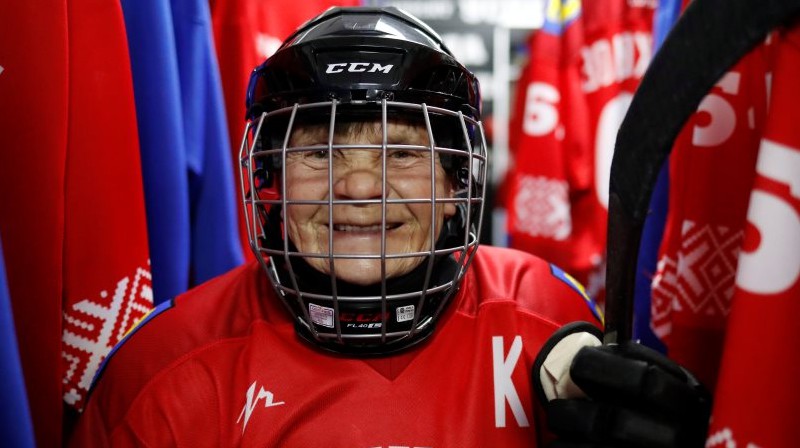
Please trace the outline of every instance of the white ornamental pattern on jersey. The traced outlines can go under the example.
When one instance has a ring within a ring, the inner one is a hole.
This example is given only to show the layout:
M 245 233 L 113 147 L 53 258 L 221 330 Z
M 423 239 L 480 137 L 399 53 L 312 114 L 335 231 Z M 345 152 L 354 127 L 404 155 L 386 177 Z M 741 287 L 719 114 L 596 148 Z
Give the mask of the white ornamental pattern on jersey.
M 735 231 L 723 226 L 701 226 L 690 220 L 685 220 L 682 225 L 681 247 L 677 255 L 665 254 L 659 261 L 652 285 L 651 320 L 652 329 L 657 336 L 662 337 L 671 334 L 671 312 L 686 310 L 694 314 L 727 316 L 734 290 L 737 261 L 743 237 L 743 231 Z
M 568 194 L 569 187 L 566 181 L 539 176 L 520 175 L 518 190 L 515 200 L 516 222 L 517 231 L 535 237 L 551 238 L 558 241 L 567 239 L 572 232 L 571 212 Z
M 127 276 L 119 280 L 112 291 L 101 291 L 96 298 L 83 300 L 73 305 L 71 309 L 65 311 L 63 316 L 62 357 L 67 367 L 63 378 L 64 390 L 63 398 L 65 402 L 81 410 L 85 395 L 100 364 L 115 344 L 119 342 L 132 327 L 153 308 L 152 284 L 150 271 L 144 268 L 137 268 L 134 276 Z
M 734 437 L 732 430 L 729 428 L 725 428 L 715 433 L 710 434 L 706 441 L 705 448 L 761 448 L 760 446 L 753 443 L 742 444 L 737 442 Z
M 664 256 L 658 261 L 657 270 L 652 282 L 651 305 L 651 329 L 660 339 L 672 333 L 671 317 L 672 303 L 677 294 L 676 283 L 677 285 L 677 269 L 675 260 L 668 256 Z

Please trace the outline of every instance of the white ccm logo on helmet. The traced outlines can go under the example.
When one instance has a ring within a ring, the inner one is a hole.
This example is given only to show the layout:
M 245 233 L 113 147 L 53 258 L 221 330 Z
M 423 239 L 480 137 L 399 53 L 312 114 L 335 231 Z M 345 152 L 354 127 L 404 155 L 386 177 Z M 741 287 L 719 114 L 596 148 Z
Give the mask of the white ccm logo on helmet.
M 383 73 L 388 74 L 393 67 L 393 64 L 382 65 L 378 63 L 356 62 L 351 62 L 349 63 L 333 63 L 327 65 L 326 73 L 330 74 L 337 73 L 341 73 L 345 71 L 350 72 L 366 72 L 373 73 L 379 71 Z

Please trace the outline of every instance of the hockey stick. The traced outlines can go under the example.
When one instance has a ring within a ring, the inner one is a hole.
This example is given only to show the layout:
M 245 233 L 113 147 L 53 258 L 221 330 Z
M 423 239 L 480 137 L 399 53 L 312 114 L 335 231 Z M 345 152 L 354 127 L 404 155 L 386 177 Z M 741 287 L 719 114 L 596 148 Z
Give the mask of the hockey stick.
M 800 0 L 693 0 L 669 34 L 652 61 L 635 95 L 618 132 L 611 168 L 607 244 L 605 343 L 616 343 L 629 340 L 632 334 L 634 291 L 638 250 L 649 202 L 658 173 L 683 125 L 696 110 L 700 102 L 722 75 L 749 51 L 764 40 L 770 31 L 796 17 L 800 9 Z

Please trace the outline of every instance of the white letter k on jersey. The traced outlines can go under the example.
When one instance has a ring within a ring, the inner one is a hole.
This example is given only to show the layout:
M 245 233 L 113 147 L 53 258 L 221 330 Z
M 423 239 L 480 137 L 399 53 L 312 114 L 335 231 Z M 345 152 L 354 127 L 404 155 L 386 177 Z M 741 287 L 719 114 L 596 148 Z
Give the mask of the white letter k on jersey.
M 495 416 L 496 427 L 501 428 L 506 427 L 506 403 L 507 401 L 517 422 L 520 427 L 529 427 L 529 422 L 511 377 L 518 361 L 522 350 L 522 339 L 518 334 L 513 341 L 508 354 L 504 358 L 504 342 L 502 336 L 492 336 L 493 354 L 494 394 Z
M 238 424 L 244 415 L 244 422 L 242 432 L 243 434 L 253 411 L 258 404 L 259 400 L 264 399 L 264 407 L 270 407 L 284 404 L 284 402 L 273 402 L 274 395 L 269 391 L 265 390 L 262 385 L 254 401 L 254 396 L 256 385 L 256 380 L 250 386 L 246 394 L 246 402 L 237 420 Z

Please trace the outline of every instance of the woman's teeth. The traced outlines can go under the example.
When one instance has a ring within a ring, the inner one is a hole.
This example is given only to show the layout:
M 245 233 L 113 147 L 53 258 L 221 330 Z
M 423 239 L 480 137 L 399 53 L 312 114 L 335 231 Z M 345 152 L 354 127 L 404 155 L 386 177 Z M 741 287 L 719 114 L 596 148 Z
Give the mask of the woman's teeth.
M 379 225 L 359 226 L 361 225 L 348 225 L 334 224 L 334 231 L 347 232 L 380 232 L 383 226 Z M 391 230 L 397 227 L 397 224 L 386 224 L 386 230 Z

